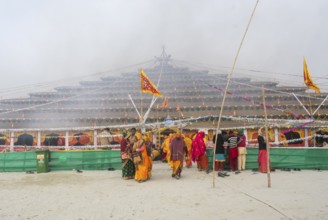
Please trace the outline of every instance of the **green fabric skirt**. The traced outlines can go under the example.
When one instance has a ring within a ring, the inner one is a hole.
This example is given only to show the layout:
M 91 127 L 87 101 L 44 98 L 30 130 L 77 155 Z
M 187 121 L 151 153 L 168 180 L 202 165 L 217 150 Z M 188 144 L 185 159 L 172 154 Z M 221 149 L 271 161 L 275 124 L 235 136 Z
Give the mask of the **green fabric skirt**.
M 122 160 L 122 177 L 134 177 L 135 173 L 135 166 L 133 162 L 131 161 L 133 160 L 128 159 L 126 160 Z

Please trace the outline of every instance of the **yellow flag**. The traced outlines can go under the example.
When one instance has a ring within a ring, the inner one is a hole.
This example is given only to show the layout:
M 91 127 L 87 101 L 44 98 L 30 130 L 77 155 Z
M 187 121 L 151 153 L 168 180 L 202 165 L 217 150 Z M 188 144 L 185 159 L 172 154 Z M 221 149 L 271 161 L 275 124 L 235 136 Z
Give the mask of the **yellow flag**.
M 306 86 L 310 89 L 314 90 L 318 93 L 320 93 L 320 88 L 314 83 L 312 79 L 309 70 L 308 72 L 307 64 L 305 58 L 304 59 L 303 66 L 304 78 L 304 82 Z
M 141 91 L 145 93 L 150 93 L 155 96 L 162 96 L 158 89 L 157 88 L 151 81 L 142 69 L 140 69 L 140 77 L 141 87 Z

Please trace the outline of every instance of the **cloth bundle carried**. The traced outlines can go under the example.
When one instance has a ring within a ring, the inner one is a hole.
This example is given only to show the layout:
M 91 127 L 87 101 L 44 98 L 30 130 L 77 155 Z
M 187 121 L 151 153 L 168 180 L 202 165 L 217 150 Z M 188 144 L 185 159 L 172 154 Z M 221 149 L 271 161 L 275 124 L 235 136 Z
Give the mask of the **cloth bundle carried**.
M 135 164 L 139 164 L 142 160 L 142 158 L 140 154 L 138 153 L 140 152 L 133 152 L 133 160 Z

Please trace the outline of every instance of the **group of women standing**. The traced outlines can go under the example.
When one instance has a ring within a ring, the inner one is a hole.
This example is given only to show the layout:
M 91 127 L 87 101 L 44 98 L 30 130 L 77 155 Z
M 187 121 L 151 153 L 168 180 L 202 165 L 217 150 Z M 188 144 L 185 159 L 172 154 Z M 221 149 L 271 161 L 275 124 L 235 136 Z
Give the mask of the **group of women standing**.
M 152 164 L 152 143 L 148 136 L 142 136 L 141 133 L 137 133 L 136 129 L 132 128 L 128 136 L 123 134 L 124 137 L 121 142 L 122 175 L 123 179 L 134 179 L 139 182 L 143 182 L 148 180 L 151 178 Z M 197 163 L 197 170 L 202 171 L 209 172 L 209 166 L 208 157 L 206 153 L 205 133 L 202 131 L 198 132 L 193 140 L 187 137 L 174 136 L 173 134 L 163 142 L 163 150 L 166 156 L 166 158 L 171 167 L 174 168 L 174 162 L 178 161 L 171 153 L 172 148 L 171 144 L 173 139 L 180 138 L 184 141 L 186 166 L 190 167 L 193 162 Z M 217 145 L 215 155 L 215 161 L 216 167 L 219 171 L 223 171 L 224 168 L 225 156 L 224 142 L 229 141 L 233 135 L 227 136 L 226 131 L 221 133 L 216 136 L 217 140 Z M 264 134 L 263 129 L 259 129 L 258 134 L 259 152 L 258 156 L 259 172 L 267 172 L 268 168 L 267 164 L 266 141 Z M 241 170 L 245 170 L 246 154 L 246 139 L 241 129 L 238 133 L 238 139 L 236 136 L 236 146 L 242 149 L 238 149 L 238 168 L 237 173 Z M 235 168 L 236 166 L 230 164 L 230 168 Z M 182 166 L 178 168 L 182 170 Z M 173 175 L 177 177 L 181 175 Z M 182 161 L 179 156 L 179 161 Z M 215 137 L 213 141 L 215 143 Z
M 151 177 L 152 164 L 151 151 L 151 144 L 152 144 L 147 136 L 143 136 L 139 133 L 136 133 L 136 129 L 132 128 L 128 136 L 124 137 L 121 142 L 121 148 L 122 170 L 122 178 L 127 180 L 128 179 L 134 179 L 138 182 L 143 182 L 149 180 Z

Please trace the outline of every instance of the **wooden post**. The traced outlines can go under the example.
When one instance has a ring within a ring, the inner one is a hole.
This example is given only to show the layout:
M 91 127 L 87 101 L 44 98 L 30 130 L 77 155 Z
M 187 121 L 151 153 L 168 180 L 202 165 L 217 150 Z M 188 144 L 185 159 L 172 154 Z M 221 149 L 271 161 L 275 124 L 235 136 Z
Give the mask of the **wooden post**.
M 41 131 L 37 131 L 37 146 L 40 147 L 41 147 Z
M 304 143 L 304 147 L 309 147 L 308 141 L 309 139 L 308 140 L 309 133 L 307 128 L 305 128 L 304 131 L 304 137 L 305 135 Z
M 159 145 L 158 148 L 159 152 L 161 149 L 161 141 L 160 130 L 160 126 L 159 124 L 158 133 L 158 141 Z
M 278 128 L 274 128 L 274 132 L 275 144 L 277 146 L 279 146 L 279 133 Z
M 14 137 L 15 133 L 13 132 L 14 131 L 10 132 L 10 152 L 14 152 Z
M 219 130 L 221 129 L 220 127 L 221 119 L 223 111 L 225 101 L 228 88 L 229 88 L 230 81 L 236 65 L 239 54 L 245 38 L 246 36 L 250 25 L 254 14 L 256 10 L 259 0 L 257 0 L 257 1 L 250 17 L 245 31 L 244 33 L 238 49 L 231 69 L 227 77 L 227 81 L 226 86 L 224 92 L 223 99 L 221 105 L 221 107 L 218 119 L 218 123 L 216 129 L 216 134 L 214 135 L 218 135 Z M 212 162 L 213 170 L 213 188 L 215 188 L 215 155 L 217 139 L 218 139 L 216 136 L 213 151 L 213 164 Z
M 142 123 L 143 121 L 143 116 L 144 118 L 143 113 L 143 104 L 142 95 L 142 91 L 140 87 L 140 106 L 141 104 L 140 108 L 141 106 L 140 116 L 139 123 Z M 142 70 L 140 67 L 140 76 L 141 74 L 141 70 Z
M 65 134 L 65 150 L 69 150 L 69 131 L 66 131 Z
M 98 141 L 97 132 L 97 131 L 98 130 L 94 129 L 94 135 L 93 133 L 94 139 L 94 147 L 96 151 L 97 149 Z
M 267 170 L 268 184 L 268 188 L 272 187 L 271 186 L 271 182 L 270 169 L 270 148 L 268 134 L 268 127 L 267 114 L 265 101 L 264 86 L 263 84 L 262 87 L 262 93 L 263 105 L 265 117 L 265 124 L 266 140 L 267 157 Z

